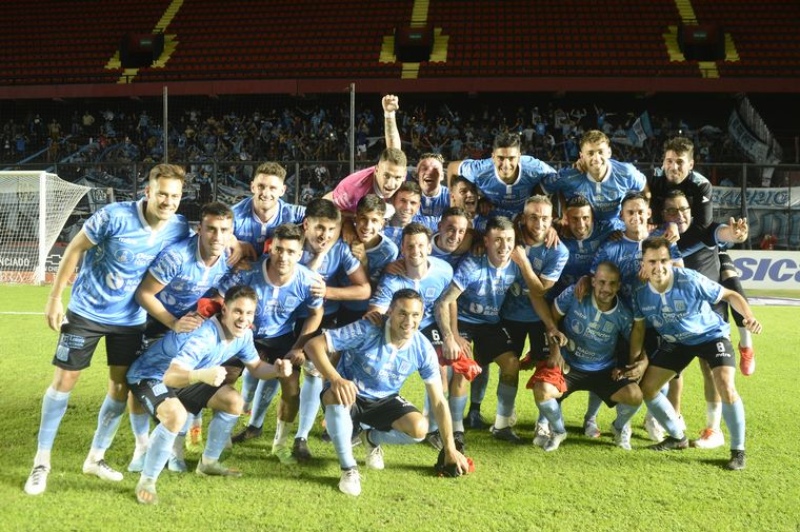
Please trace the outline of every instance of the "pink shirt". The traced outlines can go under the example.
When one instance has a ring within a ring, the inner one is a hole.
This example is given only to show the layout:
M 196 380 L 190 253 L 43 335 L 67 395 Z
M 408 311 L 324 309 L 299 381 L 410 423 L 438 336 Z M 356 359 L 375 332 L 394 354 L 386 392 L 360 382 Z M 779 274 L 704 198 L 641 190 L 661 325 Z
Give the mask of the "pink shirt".
M 383 194 L 378 190 L 375 181 L 375 175 L 376 165 L 356 172 L 344 178 L 335 188 L 332 193 L 332 200 L 337 207 L 342 211 L 355 213 L 357 205 L 360 199 L 370 193 L 374 193 L 383 199 Z

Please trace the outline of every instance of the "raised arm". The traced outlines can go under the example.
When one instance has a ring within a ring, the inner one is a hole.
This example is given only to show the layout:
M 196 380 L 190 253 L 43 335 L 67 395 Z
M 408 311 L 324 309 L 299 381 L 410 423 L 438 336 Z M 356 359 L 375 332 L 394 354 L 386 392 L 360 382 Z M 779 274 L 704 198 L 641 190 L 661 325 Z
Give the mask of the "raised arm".
M 384 115 L 385 142 L 387 148 L 391 148 L 402 149 L 401 140 L 396 119 L 396 112 L 399 108 L 399 99 L 396 95 L 388 94 L 382 98 L 382 104 Z

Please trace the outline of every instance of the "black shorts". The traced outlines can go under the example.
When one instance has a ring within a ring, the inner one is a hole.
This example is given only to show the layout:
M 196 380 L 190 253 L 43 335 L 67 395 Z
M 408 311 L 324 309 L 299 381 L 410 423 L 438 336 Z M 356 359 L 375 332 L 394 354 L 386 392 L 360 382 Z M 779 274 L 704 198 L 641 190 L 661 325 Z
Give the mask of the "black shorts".
M 663 342 L 651 359 L 649 364 L 662 368 L 671 370 L 680 373 L 696 357 L 704 359 L 711 369 L 724 366 L 735 367 L 735 355 L 733 347 L 729 339 L 725 337 L 720 337 L 713 341 L 697 345 L 688 345 Z
M 421 333 L 430 341 L 436 352 L 440 356 L 442 355 L 443 337 L 440 330 L 435 322 L 434 323 L 425 328 L 421 330 Z
M 502 323 L 490 324 L 473 324 L 464 322 L 459 320 L 458 324 L 460 335 L 469 341 L 473 342 L 473 351 L 474 359 L 482 366 L 487 366 L 499 356 L 509 352 L 513 352 L 512 338 Z
M 221 386 L 216 387 L 203 383 L 196 383 L 183 388 L 172 388 L 165 385 L 161 380 L 153 379 L 145 379 L 129 384 L 130 389 L 140 403 L 156 421 L 158 421 L 157 412 L 158 406 L 169 398 L 177 398 L 189 413 L 197 415 L 208 403 Z
M 268 363 L 273 364 L 278 360 L 283 358 L 291 349 L 294 345 L 296 341 L 296 337 L 294 333 L 287 333 L 275 338 L 261 338 L 254 341 L 255 346 L 261 360 Z
M 354 425 L 362 423 L 380 431 L 388 431 L 392 429 L 392 423 L 396 420 L 410 413 L 416 412 L 420 412 L 415 406 L 398 394 L 394 394 L 385 398 L 377 400 L 365 399 L 357 395 L 355 404 L 351 407 L 351 416 Z
M 627 379 L 614 380 L 611 375 L 614 368 L 597 371 L 584 371 L 573 367 L 564 377 L 567 386 L 567 390 L 561 398 L 565 398 L 573 392 L 583 390 L 593 392 L 601 398 L 609 408 L 617 404 L 610 399 L 616 392 L 633 382 Z
M 105 338 L 108 365 L 129 367 L 138 356 L 142 342 L 142 335 L 144 328 L 144 324 L 133 326 L 118 326 L 101 324 L 78 315 L 68 310 L 60 329 L 60 334 L 56 351 L 52 363 L 59 368 L 71 371 L 78 371 L 89 367 L 98 343 L 101 338 Z
M 512 349 L 518 358 L 522 356 L 526 339 L 529 339 L 529 349 L 534 360 L 545 360 L 549 355 L 549 345 L 544 324 L 540 321 L 534 322 L 522 322 L 510 320 L 503 320 L 502 323 L 511 337 L 512 343 Z
M 321 334 L 325 330 L 337 327 L 337 313 L 334 313 L 323 315 L 319 328 L 312 332 L 312 337 Z M 306 318 L 296 320 L 294 327 L 294 333 L 295 337 L 298 337 L 304 325 Z
M 349 324 L 357 321 L 363 318 L 365 311 L 361 310 L 356 310 L 340 306 L 340 307 L 336 314 L 336 327 L 342 327 Z M 324 328 L 330 328 L 329 326 Z

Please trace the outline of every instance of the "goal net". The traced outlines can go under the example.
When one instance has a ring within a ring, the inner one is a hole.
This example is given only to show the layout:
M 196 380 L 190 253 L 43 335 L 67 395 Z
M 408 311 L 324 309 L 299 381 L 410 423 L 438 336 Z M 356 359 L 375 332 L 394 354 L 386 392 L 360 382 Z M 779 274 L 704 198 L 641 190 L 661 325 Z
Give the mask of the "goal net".
M 82 197 L 89 191 L 90 187 L 74 184 L 63 180 L 55 174 L 39 171 L 1 171 L 0 176 L 0 283 L 40 284 L 51 279 L 57 265 L 47 268 L 47 258 L 65 224 Z M 52 271 L 46 276 L 47 269 Z

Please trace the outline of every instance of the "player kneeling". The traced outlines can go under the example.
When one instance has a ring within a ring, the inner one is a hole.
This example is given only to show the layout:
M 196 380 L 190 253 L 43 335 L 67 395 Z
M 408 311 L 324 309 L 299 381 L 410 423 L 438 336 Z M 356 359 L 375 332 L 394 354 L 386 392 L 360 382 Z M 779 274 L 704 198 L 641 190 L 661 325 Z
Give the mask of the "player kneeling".
M 224 383 L 227 372 L 221 365 L 233 357 L 239 360 L 259 379 L 269 379 L 288 375 L 291 371 L 291 362 L 279 359 L 274 366 L 261 361 L 254 346 L 251 327 L 258 297 L 251 287 L 237 286 L 227 291 L 220 314 L 205 321 L 200 327 L 189 333 L 170 332 L 162 339 L 154 344 L 132 364 L 127 374 L 127 381 L 137 399 L 159 423 L 152 434 L 142 473 L 136 488 L 136 499 L 143 504 L 156 504 L 158 500 L 155 486 L 157 478 L 169 459 L 175 438 L 186 422 L 187 411 L 197 415 L 206 406 L 216 411 L 209 426 L 208 442 L 195 472 L 203 476 L 241 476 L 240 471 L 223 466 L 218 460 L 242 411 L 243 399 L 232 386 Z

